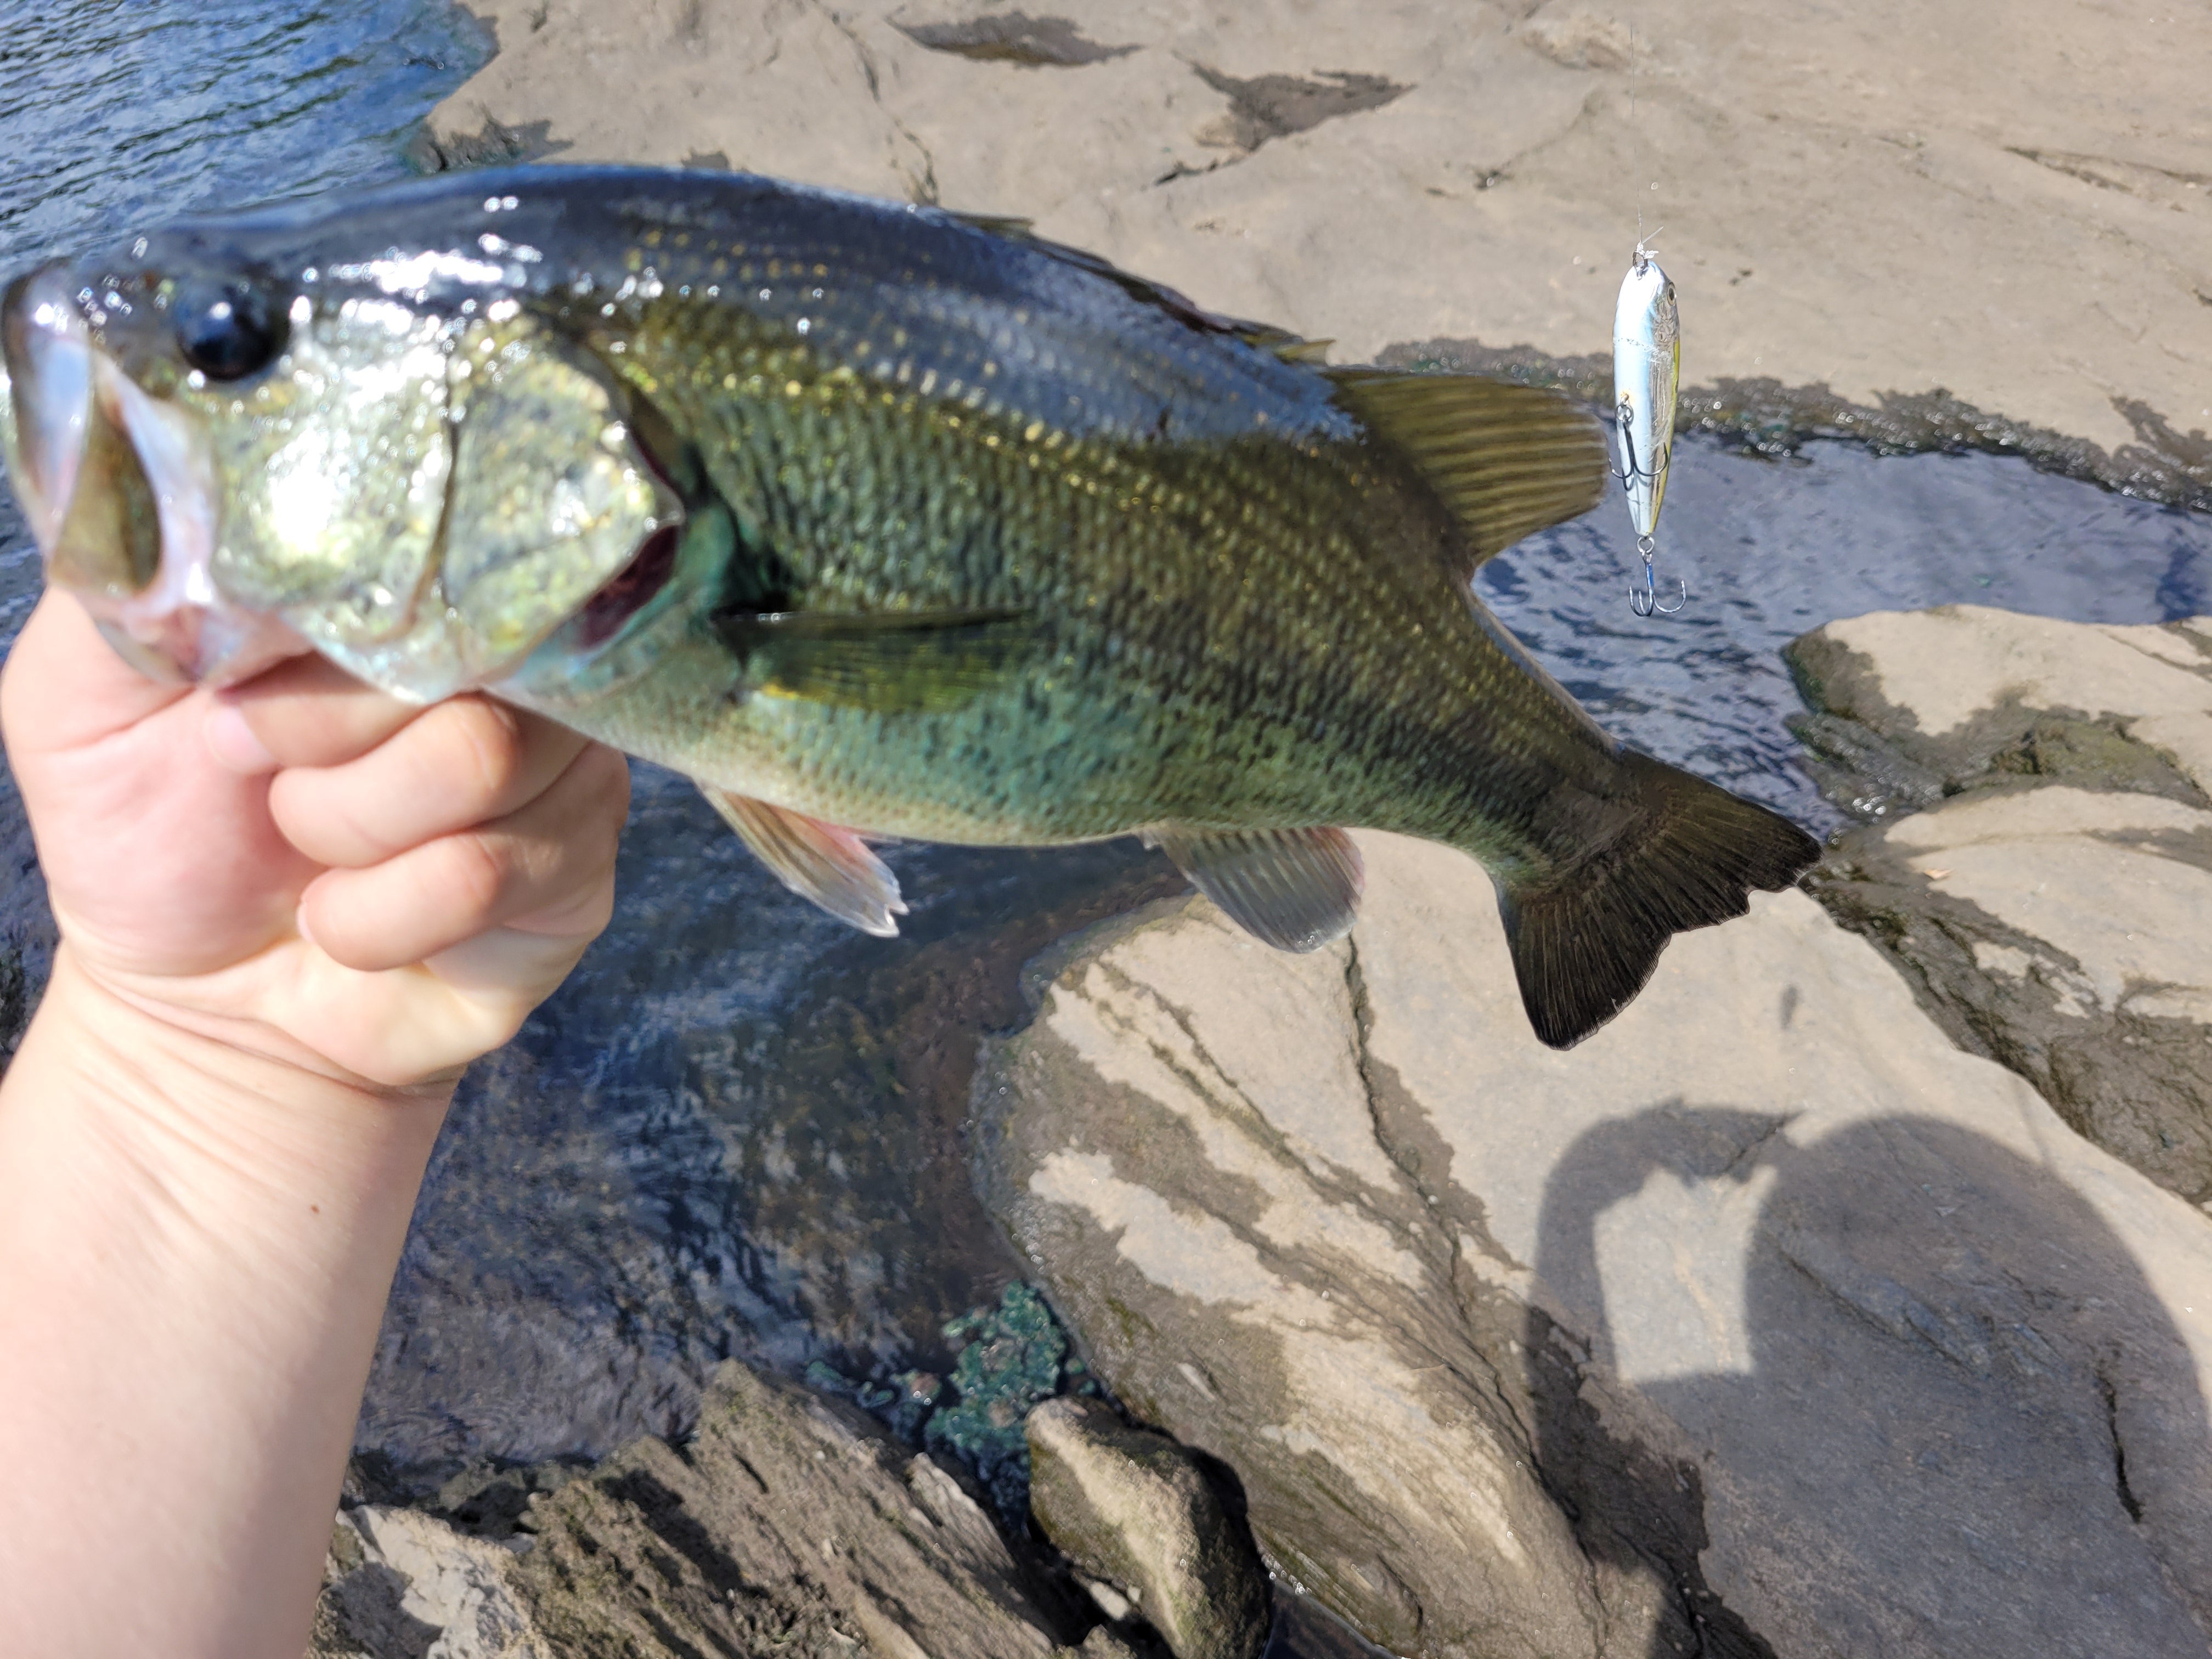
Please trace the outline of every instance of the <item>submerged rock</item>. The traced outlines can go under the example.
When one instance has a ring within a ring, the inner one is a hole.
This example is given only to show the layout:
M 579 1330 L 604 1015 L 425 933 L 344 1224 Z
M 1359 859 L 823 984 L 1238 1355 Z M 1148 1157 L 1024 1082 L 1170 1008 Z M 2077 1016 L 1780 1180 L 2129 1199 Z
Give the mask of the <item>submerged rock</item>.
M 1936 1656 L 2086 1651 L 2136 1659 L 2203 1649 L 2212 1613 L 2212 1221 L 2071 1132 L 2019 1076 L 1955 1048 L 1881 956 L 1798 892 L 1757 898 L 1747 919 L 1678 939 L 1640 1000 L 1571 1053 L 1541 1049 L 1522 1015 L 1488 883 L 1461 855 L 1425 844 L 1363 834 L 1370 888 L 1349 940 L 1302 958 L 1251 945 L 1200 900 L 1103 927 L 1060 957 L 1030 1025 L 992 1048 L 979 1078 L 979 1157 L 988 1197 L 1110 1388 L 1134 1414 L 1234 1468 L 1271 1561 L 1392 1652 L 1425 1656 Z
M 714 1377 L 695 1437 L 681 1445 L 641 1440 L 528 1503 L 513 1536 L 495 1542 L 422 1511 L 364 1504 L 341 1513 L 312 1652 L 319 1659 L 566 1659 L 582 1653 L 683 1659 L 706 1653 L 792 1655 L 792 1659 L 846 1659 L 866 1651 L 884 1659 L 1049 1659 L 1087 1623 L 1017 1563 L 984 1510 L 927 1455 L 908 1455 L 859 1413 L 727 1363 Z
M 1103 1401 L 1062 1398 L 1031 1411 L 1025 1425 L 1031 1463 L 1030 1505 L 1038 1524 L 1081 1573 L 1114 1586 L 1181 1659 L 1257 1659 L 1269 1636 L 1270 1600 L 1267 1573 L 1242 1517 L 1230 1513 L 1193 1454 L 1166 1437 L 1128 1427 Z
M 1842 838 L 1813 886 L 1824 905 L 1889 954 L 1954 1040 L 2026 1076 L 2077 1131 L 2195 1203 L 2212 1202 L 2212 620 L 2154 627 L 2098 627 L 1965 606 L 1918 613 L 1881 613 L 1829 625 L 1796 641 L 1789 653 L 1821 722 L 1808 733 L 1837 759 L 1826 781 L 1838 801 L 1875 823 Z M 1923 781 L 1915 793 L 1891 787 L 1905 768 Z

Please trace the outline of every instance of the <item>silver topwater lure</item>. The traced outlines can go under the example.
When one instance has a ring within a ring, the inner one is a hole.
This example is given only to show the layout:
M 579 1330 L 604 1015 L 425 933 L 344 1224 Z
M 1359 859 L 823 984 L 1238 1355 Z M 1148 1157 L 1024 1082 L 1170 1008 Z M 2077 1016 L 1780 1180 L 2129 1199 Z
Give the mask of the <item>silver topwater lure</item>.
M 1614 375 L 1620 468 L 1645 571 L 1645 586 L 1628 590 L 1632 607 L 1638 616 L 1672 613 L 1687 601 L 1685 581 L 1675 605 L 1660 604 L 1653 563 L 1656 529 L 1666 486 L 1673 440 L 1680 366 L 1679 322 L 1674 286 L 1640 240 L 1618 298 L 1614 330 Z

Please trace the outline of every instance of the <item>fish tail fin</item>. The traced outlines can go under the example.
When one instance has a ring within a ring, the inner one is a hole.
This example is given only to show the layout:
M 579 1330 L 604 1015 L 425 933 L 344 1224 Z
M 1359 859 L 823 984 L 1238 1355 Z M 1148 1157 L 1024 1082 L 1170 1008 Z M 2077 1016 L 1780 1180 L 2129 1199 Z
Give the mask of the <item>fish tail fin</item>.
M 1524 1006 L 1539 1040 L 1557 1049 L 1571 1047 L 1613 1017 L 1642 989 L 1672 934 L 1746 915 L 1750 890 L 1778 890 L 1790 885 L 1820 856 L 1820 843 L 1787 818 L 1685 772 L 1632 751 L 1621 756 L 1632 775 L 1632 799 L 1641 803 L 1634 821 L 1620 836 L 1535 884 L 1498 884 L 1499 904 Z

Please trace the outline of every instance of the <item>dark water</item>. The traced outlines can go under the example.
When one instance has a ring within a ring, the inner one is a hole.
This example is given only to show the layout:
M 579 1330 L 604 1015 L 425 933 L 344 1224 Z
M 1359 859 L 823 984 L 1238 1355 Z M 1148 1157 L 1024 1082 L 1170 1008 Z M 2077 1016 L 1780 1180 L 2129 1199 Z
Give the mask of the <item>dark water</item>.
M 462 1458 L 598 1455 L 636 1432 L 682 1427 L 712 1363 L 731 1353 L 780 1367 L 946 1364 L 942 1322 L 995 1297 L 1017 1266 L 973 1200 L 964 1133 L 968 1060 L 976 1034 L 1018 1018 L 1018 964 L 1067 928 L 1177 886 L 1160 862 L 1129 846 L 1038 854 L 899 848 L 890 854 L 915 910 L 897 942 L 854 935 L 775 885 L 682 781 L 641 768 L 615 927 L 514 1043 L 471 1073 L 438 1151 L 402 1267 L 361 1425 L 361 1444 L 421 1469 Z M 1776 647 L 1819 623 L 1874 609 L 1966 601 L 2084 620 L 2144 623 L 2212 609 L 2212 523 L 1984 455 L 1876 458 L 1848 444 L 1814 443 L 1796 462 L 1759 460 L 1696 439 L 1685 443 L 1668 495 L 1661 568 L 1689 580 L 1689 608 L 1650 622 L 1630 616 L 1622 590 L 1637 562 L 1618 503 L 1492 562 L 1480 591 L 1553 670 L 1622 736 L 1826 829 L 1837 820 L 1796 766 L 1784 719 L 1799 707 Z M 120 230 L 137 216 L 393 175 L 408 126 L 463 77 L 482 48 L 464 21 L 421 0 L 285 9 L 256 0 L 27 6 L 0 3 L 0 269 Z M 11 790 L 0 797 L 0 924 L 37 974 L 51 932 Z M 11 510 L 0 506 L 0 632 L 11 636 L 35 592 L 36 569 Z
M 431 0 L 366 0 L 287 6 L 253 0 L 9 0 L 0 9 L 0 268 L 13 270 L 40 255 L 120 232 L 133 219 L 317 191 L 400 173 L 400 149 L 412 125 L 484 61 L 489 44 L 464 12 Z

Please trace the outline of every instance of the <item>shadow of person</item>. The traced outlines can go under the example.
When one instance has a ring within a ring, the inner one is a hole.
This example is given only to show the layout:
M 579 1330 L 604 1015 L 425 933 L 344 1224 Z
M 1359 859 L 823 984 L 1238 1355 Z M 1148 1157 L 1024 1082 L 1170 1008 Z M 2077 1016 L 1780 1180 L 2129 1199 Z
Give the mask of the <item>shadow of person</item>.
M 2130 1251 L 2071 1185 L 1986 1136 L 1931 1117 L 1861 1120 L 1799 1145 L 1779 1116 L 1674 1103 L 1600 1125 L 1574 1141 L 1546 1187 L 1526 1352 L 1540 1467 L 1601 1573 L 1656 1578 L 1668 1603 L 1647 1650 L 1653 1656 L 1888 1655 L 2160 1656 L 2205 1651 L 2212 1620 L 2212 1443 L 2194 1358 Z

